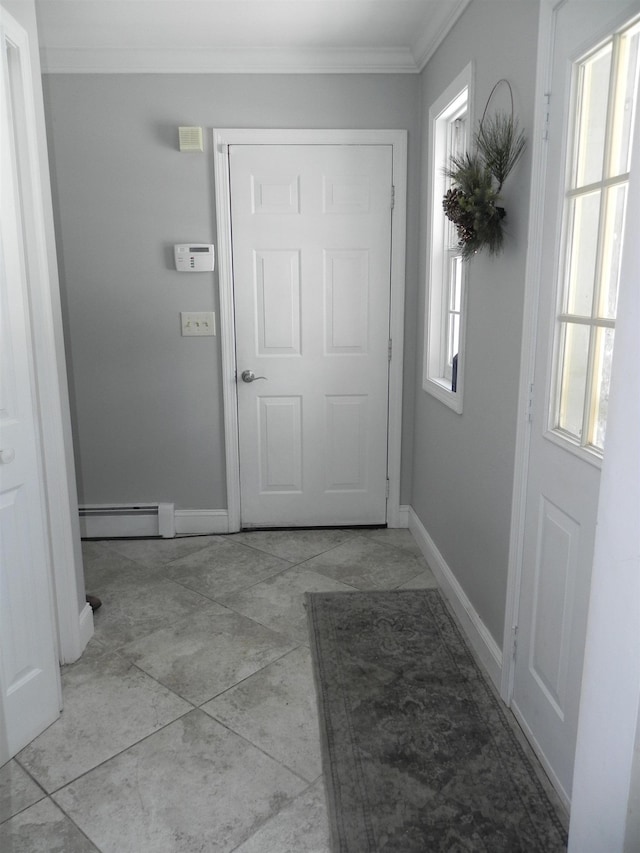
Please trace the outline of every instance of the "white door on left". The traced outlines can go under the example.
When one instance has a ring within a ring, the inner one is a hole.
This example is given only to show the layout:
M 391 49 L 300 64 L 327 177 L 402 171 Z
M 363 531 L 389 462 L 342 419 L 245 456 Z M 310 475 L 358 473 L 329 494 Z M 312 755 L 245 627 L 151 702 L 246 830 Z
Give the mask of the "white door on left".
M 29 242 L 29 218 L 23 204 L 27 189 L 28 147 L 24 143 L 35 130 L 23 78 L 24 64 L 29 61 L 27 36 L 23 29 L 0 7 L 1 74 L 0 79 L 0 325 L 0 765 L 56 720 L 60 707 L 60 678 L 56 652 L 39 440 L 37 429 L 28 298 L 29 275 L 37 274 L 28 262 Z

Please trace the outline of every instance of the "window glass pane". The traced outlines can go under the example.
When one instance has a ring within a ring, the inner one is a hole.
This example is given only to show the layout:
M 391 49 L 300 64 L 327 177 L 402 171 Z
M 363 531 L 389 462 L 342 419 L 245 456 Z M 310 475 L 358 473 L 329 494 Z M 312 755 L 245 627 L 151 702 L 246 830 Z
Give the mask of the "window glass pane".
M 564 310 L 567 313 L 590 317 L 592 313 L 598 239 L 598 229 L 601 192 L 597 191 L 571 200 L 569 209 L 568 246 L 569 263 L 568 274 L 568 285 Z
M 451 262 L 450 295 L 450 299 L 449 310 L 453 311 L 460 312 L 461 308 L 462 274 L 462 266 L 463 262 L 461 256 L 455 256 Z
M 455 314 L 451 314 L 449 320 L 449 342 L 450 342 L 448 355 L 449 359 L 449 364 L 451 365 L 453 361 L 453 357 L 458 353 L 459 343 L 459 315 Z
M 577 439 L 581 439 L 585 399 L 588 362 L 589 338 L 590 327 L 574 324 L 564 324 L 563 354 L 561 368 L 560 397 L 559 402 L 557 427 L 572 435 Z
M 619 69 L 614 106 L 614 114 L 611 138 L 610 176 L 614 176 L 627 173 L 630 169 L 630 154 L 639 70 L 640 22 L 620 37 Z
M 592 401 L 592 413 L 589 443 L 602 451 L 604 449 L 604 445 L 608 407 L 611 371 L 614 343 L 614 330 L 601 328 L 597 330 L 596 351 L 596 359 L 594 373 L 594 391 Z
M 607 107 L 612 49 L 610 42 L 590 58 L 581 66 L 577 93 L 580 110 L 577 127 L 575 168 L 573 187 L 581 187 L 598 181 L 602 178 L 607 114 Z
M 605 222 L 602 267 L 602 278 L 598 311 L 600 317 L 615 319 L 616 315 L 618 289 L 622 251 L 627 193 L 627 183 L 608 189 L 605 213 Z

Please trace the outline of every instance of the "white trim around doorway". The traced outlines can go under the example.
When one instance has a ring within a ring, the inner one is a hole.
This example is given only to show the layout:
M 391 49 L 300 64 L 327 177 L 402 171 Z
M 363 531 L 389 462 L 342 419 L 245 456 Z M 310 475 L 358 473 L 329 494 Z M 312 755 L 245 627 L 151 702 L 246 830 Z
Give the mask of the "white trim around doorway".
M 540 9 L 537 55 L 536 105 L 534 118 L 531 186 L 537 189 L 531 195 L 529 214 L 528 247 L 526 265 L 518 410 L 509 556 L 502 657 L 503 661 L 500 691 L 501 697 L 510 707 L 513 690 L 520 590 L 521 585 L 526 493 L 531 424 L 529 420 L 529 408 L 535 361 L 535 333 L 538 317 L 538 303 L 542 257 L 543 203 L 547 164 L 547 146 L 544 132 L 547 113 L 547 99 L 550 85 L 552 52 L 557 10 L 563 3 L 556 0 L 543 0 Z
M 234 308 L 228 146 L 233 144 L 392 145 L 392 165 L 395 194 L 392 221 L 390 327 L 390 336 L 393 342 L 389 381 L 388 461 L 389 494 L 387 504 L 387 526 L 392 527 L 402 526 L 403 520 L 400 505 L 400 476 L 401 454 L 405 271 L 407 154 L 407 130 L 327 130 L 243 129 L 217 129 L 213 131 L 214 170 L 217 229 L 217 257 L 220 304 L 220 331 L 223 391 L 227 501 L 229 532 L 239 531 L 241 524 Z

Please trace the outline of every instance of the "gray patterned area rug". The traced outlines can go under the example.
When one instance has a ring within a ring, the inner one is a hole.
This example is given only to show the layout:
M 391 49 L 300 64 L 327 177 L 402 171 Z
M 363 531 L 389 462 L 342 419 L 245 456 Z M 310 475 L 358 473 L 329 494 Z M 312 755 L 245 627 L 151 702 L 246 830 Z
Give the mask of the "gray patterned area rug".
M 566 832 L 555 807 L 541 783 L 492 690 L 477 665 L 437 590 L 400 590 L 387 592 L 307 593 L 306 601 L 319 707 L 324 770 L 334 853 L 425 853 L 484 850 L 488 853 L 559 853 L 566 850 Z

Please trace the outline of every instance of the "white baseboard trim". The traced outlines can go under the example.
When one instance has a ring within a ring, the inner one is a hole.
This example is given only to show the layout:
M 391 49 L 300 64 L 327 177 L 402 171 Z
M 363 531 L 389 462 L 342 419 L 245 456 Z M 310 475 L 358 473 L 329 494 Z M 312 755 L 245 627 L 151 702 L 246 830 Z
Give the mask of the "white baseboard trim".
M 412 507 L 408 507 L 408 526 L 440 585 L 442 591 L 449 602 L 465 633 L 473 649 L 487 671 L 495 686 L 500 689 L 502 669 L 502 651 L 486 627 L 429 534 Z
M 175 510 L 175 531 L 177 535 L 184 534 L 225 534 L 229 532 L 229 526 L 228 510 Z
M 407 505 L 400 505 L 398 509 L 397 522 L 397 528 L 409 528 L 409 517 L 410 507 Z

